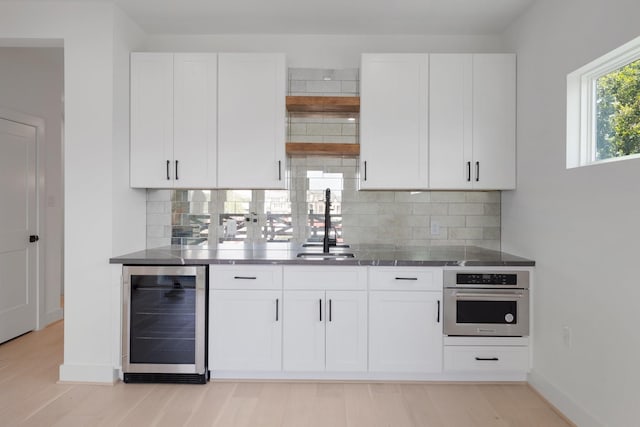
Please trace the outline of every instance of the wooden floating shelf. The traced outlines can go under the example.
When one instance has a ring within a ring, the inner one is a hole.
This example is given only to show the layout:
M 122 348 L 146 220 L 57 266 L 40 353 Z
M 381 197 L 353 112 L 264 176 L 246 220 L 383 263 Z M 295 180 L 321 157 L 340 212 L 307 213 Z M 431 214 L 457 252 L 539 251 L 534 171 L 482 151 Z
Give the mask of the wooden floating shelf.
M 299 143 L 291 142 L 286 144 L 286 151 L 287 155 L 317 155 L 340 156 L 359 156 L 360 152 L 360 144 L 334 143 Z
M 287 111 L 294 113 L 359 113 L 360 109 L 360 97 L 324 96 L 286 96 L 286 103 Z

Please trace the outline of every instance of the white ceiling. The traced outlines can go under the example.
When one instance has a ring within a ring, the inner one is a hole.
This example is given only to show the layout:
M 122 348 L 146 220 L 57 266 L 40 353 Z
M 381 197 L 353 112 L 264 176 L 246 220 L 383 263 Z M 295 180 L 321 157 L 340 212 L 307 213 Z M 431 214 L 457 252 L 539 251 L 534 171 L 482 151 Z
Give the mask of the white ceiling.
M 499 34 L 535 0 L 313 0 L 104 0 L 118 4 L 148 34 L 463 34 Z

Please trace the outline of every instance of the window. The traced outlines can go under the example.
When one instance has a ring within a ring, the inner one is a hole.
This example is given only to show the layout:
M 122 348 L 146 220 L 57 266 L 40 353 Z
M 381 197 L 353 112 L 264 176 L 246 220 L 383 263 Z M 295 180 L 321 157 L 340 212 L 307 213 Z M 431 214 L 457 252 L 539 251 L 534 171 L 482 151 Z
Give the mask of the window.
M 567 80 L 567 168 L 631 158 L 640 158 L 640 37 L 630 42 L 568 75 Z

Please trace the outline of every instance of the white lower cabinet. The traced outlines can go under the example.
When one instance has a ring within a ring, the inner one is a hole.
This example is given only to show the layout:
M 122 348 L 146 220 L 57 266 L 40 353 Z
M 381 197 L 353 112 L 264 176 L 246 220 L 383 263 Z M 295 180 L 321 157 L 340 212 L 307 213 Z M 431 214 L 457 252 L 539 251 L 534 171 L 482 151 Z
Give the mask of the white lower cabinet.
M 282 325 L 283 321 L 282 304 L 282 266 L 224 266 L 212 265 L 210 270 L 209 333 L 209 370 L 216 371 L 280 371 L 282 367 Z
M 367 298 L 366 291 L 284 291 L 284 315 L 283 370 L 288 371 L 365 371 L 367 367 L 366 324 L 367 320 L 366 305 Z
M 443 337 L 442 268 L 430 267 L 380 267 L 338 266 L 210 265 L 209 334 L 209 367 L 214 377 L 223 378 L 367 379 L 498 380 L 523 380 L 530 368 L 529 337 Z
M 372 291 L 370 295 L 369 357 L 370 371 L 379 372 L 393 372 L 438 373 L 442 371 L 442 350 L 441 293 L 422 291 L 417 292 L 405 291 Z
M 209 357 L 211 370 L 272 371 L 279 371 L 281 367 L 282 319 L 281 309 L 282 291 L 232 290 L 213 290 L 211 294 L 210 315 L 210 352 Z
M 496 373 L 503 372 L 527 372 L 529 368 L 529 355 L 528 338 L 524 337 L 509 338 L 505 337 L 446 337 L 444 349 L 444 368 L 446 372 L 492 372 Z
M 371 267 L 369 274 L 369 370 L 375 372 L 441 373 L 442 369 L 443 336 L 442 327 L 442 268 Z
M 366 268 L 358 267 L 322 267 L 321 271 L 313 267 L 285 267 L 284 272 L 283 353 L 283 371 L 293 371 L 362 372 L 367 370 L 367 311 Z M 334 290 L 336 288 L 347 290 Z

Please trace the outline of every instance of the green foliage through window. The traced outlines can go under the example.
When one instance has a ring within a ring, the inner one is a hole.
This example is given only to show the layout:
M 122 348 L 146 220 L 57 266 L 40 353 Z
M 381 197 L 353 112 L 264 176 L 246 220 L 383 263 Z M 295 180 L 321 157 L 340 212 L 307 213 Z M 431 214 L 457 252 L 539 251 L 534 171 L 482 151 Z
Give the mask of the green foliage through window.
M 640 60 L 637 60 L 601 77 L 596 80 L 596 147 L 595 160 L 599 160 L 630 155 L 640 153 Z

